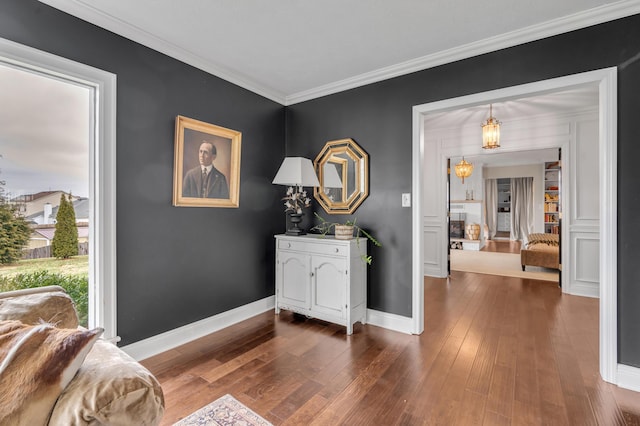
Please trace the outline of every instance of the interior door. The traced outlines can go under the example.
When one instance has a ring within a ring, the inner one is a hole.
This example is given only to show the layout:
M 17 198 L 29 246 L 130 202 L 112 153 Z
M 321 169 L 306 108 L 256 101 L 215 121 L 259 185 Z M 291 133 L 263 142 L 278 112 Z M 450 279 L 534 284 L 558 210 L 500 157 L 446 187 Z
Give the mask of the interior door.
M 451 180 L 451 159 L 447 157 L 447 180 L 446 184 L 447 198 L 447 213 L 446 217 L 447 241 L 447 275 L 450 276 L 451 274 L 451 227 L 450 223 L 451 219 Z
M 559 212 L 558 217 L 558 242 L 559 250 L 558 254 L 559 258 L 559 287 L 562 287 L 562 202 L 558 202 L 558 209 Z M 559 164 L 558 179 L 558 200 L 563 200 L 562 187 L 562 152 L 561 148 L 558 148 L 558 160 Z

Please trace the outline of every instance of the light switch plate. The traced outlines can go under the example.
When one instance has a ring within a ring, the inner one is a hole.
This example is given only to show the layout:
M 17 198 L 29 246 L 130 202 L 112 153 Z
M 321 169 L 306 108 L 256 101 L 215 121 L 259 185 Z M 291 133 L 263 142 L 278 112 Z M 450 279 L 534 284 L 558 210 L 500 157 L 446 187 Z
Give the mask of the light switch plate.
M 411 207 L 411 194 L 409 193 L 403 193 L 402 196 L 402 207 Z

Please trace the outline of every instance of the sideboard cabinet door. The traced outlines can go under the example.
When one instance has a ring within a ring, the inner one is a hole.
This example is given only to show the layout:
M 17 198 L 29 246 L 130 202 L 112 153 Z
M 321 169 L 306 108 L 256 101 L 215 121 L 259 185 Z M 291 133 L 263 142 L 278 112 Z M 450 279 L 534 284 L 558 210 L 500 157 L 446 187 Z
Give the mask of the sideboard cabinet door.
M 297 253 L 287 251 L 280 253 L 277 266 L 277 272 L 281 278 L 277 280 L 278 286 L 277 291 L 281 305 L 286 306 L 293 310 L 296 308 L 303 310 L 299 313 L 304 313 L 309 309 L 310 305 L 309 282 L 310 284 L 309 263 L 309 256 Z
M 345 319 L 346 299 L 347 292 L 346 261 L 342 259 L 320 256 L 314 256 L 312 259 L 312 286 L 311 309 L 316 312 L 319 312 Z

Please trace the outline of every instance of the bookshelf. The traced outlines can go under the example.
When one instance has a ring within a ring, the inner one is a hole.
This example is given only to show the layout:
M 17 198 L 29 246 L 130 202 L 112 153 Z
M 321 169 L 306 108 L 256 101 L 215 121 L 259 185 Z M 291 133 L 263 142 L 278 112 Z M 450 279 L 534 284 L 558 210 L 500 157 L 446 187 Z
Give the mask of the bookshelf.
M 560 206 L 560 176 L 561 166 L 558 161 L 555 162 L 545 162 L 544 181 L 544 225 L 545 233 L 558 234 L 559 232 Z

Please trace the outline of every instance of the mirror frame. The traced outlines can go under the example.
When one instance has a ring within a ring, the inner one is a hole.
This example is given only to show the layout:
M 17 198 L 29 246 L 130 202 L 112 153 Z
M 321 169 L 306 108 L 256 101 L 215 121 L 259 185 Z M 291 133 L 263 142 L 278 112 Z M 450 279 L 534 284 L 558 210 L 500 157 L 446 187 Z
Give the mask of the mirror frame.
M 348 138 L 327 142 L 314 161 L 314 167 L 321 186 L 314 188 L 314 197 L 328 214 L 352 214 L 368 196 L 369 192 L 369 161 L 368 154 L 352 139 Z M 325 194 L 324 187 L 324 166 L 328 163 L 340 164 L 343 166 L 342 171 L 342 182 L 346 182 L 349 164 L 349 160 L 353 160 L 354 166 L 355 186 L 353 190 L 349 193 L 347 188 L 343 184 L 343 201 L 339 202 L 333 201 Z

